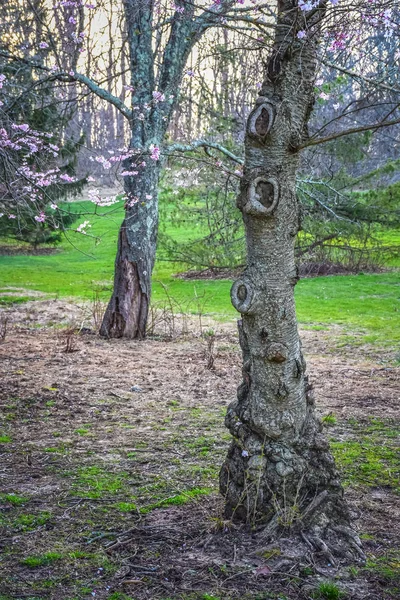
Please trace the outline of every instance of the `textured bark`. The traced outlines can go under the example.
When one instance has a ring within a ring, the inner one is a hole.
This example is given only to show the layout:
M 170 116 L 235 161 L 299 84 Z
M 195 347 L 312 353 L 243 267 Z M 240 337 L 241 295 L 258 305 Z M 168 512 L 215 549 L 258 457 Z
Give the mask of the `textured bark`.
M 141 339 L 145 337 L 151 291 L 151 276 L 154 265 L 156 249 L 158 225 L 158 207 L 157 190 L 160 168 L 158 164 L 148 165 L 141 178 L 127 177 L 125 183 L 125 190 L 129 203 L 129 198 L 146 198 L 145 201 L 138 201 L 126 209 L 126 216 L 120 228 L 116 260 L 113 293 L 105 314 L 101 328 L 100 334 L 106 337 Z
M 225 516 L 265 527 L 265 536 L 274 537 L 286 533 L 299 534 L 307 545 L 320 551 L 332 562 L 334 554 L 348 559 L 362 559 L 363 555 L 359 540 L 351 527 L 349 514 L 332 455 L 314 411 L 314 402 L 305 371 L 306 367 L 298 333 L 294 299 L 294 287 L 298 279 L 294 258 L 294 241 L 300 226 L 300 211 L 295 186 L 300 154 L 295 149 L 307 138 L 307 123 L 314 99 L 313 89 L 316 72 L 316 41 L 311 39 L 305 43 L 296 39 L 296 14 L 290 0 L 280 3 L 279 29 L 272 54 L 267 66 L 267 74 L 259 98 L 247 124 L 245 165 L 238 205 L 243 214 L 247 243 L 247 268 L 231 289 L 232 303 L 242 316 L 239 322 L 239 334 L 243 357 L 243 381 L 238 389 L 237 400 L 228 407 L 226 425 L 234 438 L 220 473 L 220 489 L 225 498 Z
M 117 254 L 115 264 L 114 289 L 101 326 L 100 334 L 107 337 L 145 338 L 146 326 L 151 293 L 151 275 L 155 259 L 158 224 L 158 204 L 157 189 L 160 172 L 160 164 L 149 158 L 149 148 L 152 143 L 160 147 L 165 130 L 157 126 L 155 116 L 161 111 L 156 107 L 149 112 L 144 110 L 145 118 L 138 118 L 142 109 L 132 112 L 130 124 L 131 128 L 131 136 L 130 147 L 138 153 L 125 161 L 124 169 L 137 171 L 138 175 L 124 178 L 127 201 L 125 218 L 120 228 Z M 152 3 L 137 4 L 134 0 L 124 0 L 130 57 L 131 82 L 135 90 L 132 96 L 132 106 L 141 107 L 152 103 L 152 92 L 155 88 L 152 46 Z M 146 165 L 144 169 L 137 166 L 144 158 Z
M 194 20 L 195 6 L 185 6 L 183 14 L 177 11 L 172 18 L 169 37 L 164 49 L 158 81 L 158 91 L 165 95 L 165 100 L 159 104 L 152 102 L 155 86 L 152 21 L 153 17 L 154 3 L 150 1 L 124 0 L 124 6 L 130 55 L 131 84 L 133 88 L 132 99 L 132 111 L 124 111 L 130 120 L 131 134 L 130 148 L 136 151 L 135 157 L 141 156 L 135 163 L 134 159 L 126 161 L 125 169 L 138 171 L 138 176 L 125 178 L 125 191 L 128 198 L 126 216 L 119 234 L 118 250 L 115 264 L 114 291 L 103 320 L 100 333 L 106 337 L 144 338 L 151 293 L 151 276 L 155 258 L 158 224 L 158 207 L 157 188 L 161 165 L 148 157 L 151 144 L 162 149 L 165 134 L 172 115 L 186 62 L 193 45 L 212 22 L 213 11 L 206 11 L 202 18 Z M 139 200 L 131 207 L 132 199 Z M 142 168 L 138 163 L 144 162 L 146 166 Z M 177 0 L 178 5 L 183 2 Z

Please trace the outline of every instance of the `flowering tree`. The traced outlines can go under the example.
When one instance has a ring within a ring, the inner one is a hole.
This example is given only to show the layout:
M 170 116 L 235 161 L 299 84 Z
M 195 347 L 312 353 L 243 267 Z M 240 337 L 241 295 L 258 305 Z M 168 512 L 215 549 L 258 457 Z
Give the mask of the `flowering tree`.
M 71 194 L 80 192 L 87 179 L 74 177 L 76 157 L 82 138 L 74 140 L 66 134 L 66 127 L 73 113 L 73 108 L 62 104 L 54 81 L 38 82 L 29 61 L 6 59 L 0 57 L 0 155 L 0 194 L 1 234 L 36 244 L 60 241 L 62 232 L 76 217 L 59 208 L 57 203 Z M 10 0 L 3 7 L 5 17 L 0 27 L 1 37 L 0 49 L 3 54 L 13 50 L 20 40 L 24 47 L 32 40 L 40 51 L 49 46 L 45 41 L 37 41 L 38 24 L 20 11 L 18 4 Z M 7 25 L 11 20 L 19 23 L 14 35 L 9 37 Z
M 71 174 L 76 147 L 68 150 L 64 147 L 64 159 L 60 154 L 60 148 L 56 143 L 58 134 L 33 128 L 29 124 L 29 116 L 22 124 L 13 120 L 5 107 L 0 113 L 0 213 L 2 234 L 30 243 L 35 246 L 41 243 L 56 242 L 60 240 L 62 230 L 77 217 L 59 209 L 57 202 L 66 198 L 69 194 L 79 192 L 85 183 L 85 179 L 78 180 Z M 7 87 L 8 82 L 4 75 L 0 75 L 2 90 Z

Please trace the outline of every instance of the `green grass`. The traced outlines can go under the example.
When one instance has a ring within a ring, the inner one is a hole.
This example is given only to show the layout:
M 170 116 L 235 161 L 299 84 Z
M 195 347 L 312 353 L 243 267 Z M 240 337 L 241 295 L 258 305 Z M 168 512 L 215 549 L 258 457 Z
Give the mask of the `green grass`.
M 396 424 L 386 423 L 377 419 L 371 419 L 367 425 L 354 423 L 355 435 L 347 441 L 331 441 L 331 447 L 335 457 L 337 465 L 342 473 L 344 485 L 376 487 L 383 486 L 392 488 L 394 492 L 400 493 L 400 455 L 398 445 L 398 429 Z
M 5 307 L 12 306 L 12 305 L 25 303 L 29 301 L 35 299 L 29 296 L 4 296 L 0 295 L 0 307 Z
M 113 505 L 121 512 L 133 512 L 137 510 L 137 507 L 135 503 L 129 502 L 120 502 Z
M 397 548 L 389 551 L 382 556 L 377 557 L 372 555 L 368 557 L 365 570 L 375 574 L 388 581 L 393 580 L 398 580 L 400 572 L 400 552 Z
M 51 514 L 46 511 L 42 511 L 36 514 L 21 514 L 15 519 L 14 524 L 17 530 L 24 531 L 32 531 L 39 527 L 44 525 L 51 519 Z
M 92 223 L 89 237 L 70 230 L 60 246 L 60 252 L 51 255 L 35 256 L 24 255 L 0 256 L 0 296 L 6 285 L 41 291 L 59 297 L 93 298 L 94 290 L 98 290 L 102 299 L 107 300 L 111 292 L 118 231 L 123 215 L 122 203 L 100 210 L 99 215 L 91 216 L 86 213 L 93 212 L 93 205 L 89 202 L 73 203 L 74 209 L 82 214 L 76 224 L 86 219 Z M 398 272 L 324 277 L 301 280 L 296 288 L 296 299 L 299 322 L 308 328 L 323 329 L 330 325 L 337 324 L 344 328 L 343 345 L 349 344 L 354 345 L 368 343 L 394 347 L 400 342 L 400 276 Z M 222 319 L 233 318 L 238 315 L 231 305 L 229 292 L 232 283 L 227 280 L 183 280 L 174 278 L 173 274 L 185 269 L 184 265 L 157 260 L 153 280 L 153 302 L 166 302 L 165 292 L 162 286 L 166 284 L 169 293 L 181 306 L 185 312 L 194 313 L 203 312 Z M 172 202 L 162 229 L 176 239 L 190 239 L 197 231 L 174 225 Z M 400 235 L 396 232 L 389 232 L 381 235 L 392 243 L 400 242 Z M 166 202 L 166 198 L 161 194 L 161 202 Z
M 0 494 L 0 502 L 4 501 L 15 506 L 20 506 L 28 502 L 29 500 L 28 498 L 14 493 L 11 493 L 7 494 Z
M 36 568 L 42 566 L 46 566 L 51 564 L 61 559 L 62 559 L 62 555 L 56 552 L 48 552 L 42 555 L 38 555 L 30 556 L 20 561 L 22 562 L 20 563 L 30 568 Z
M 324 425 L 328 426 L 332 426 L 336 424 L 337 423 L 337 419 L 335 415 L 331 413 L 328 414 L 321 418 L 321 420 Z
M 320 600 L 339 600 L 344 598 L 344 594 L 337 585 L 333 582 L 321 582 L 318 587 L 313 594 L 313 598 Z
M 77 496 L 95 499 L 103 498 L 109 495 L 114 495 L 126 490 L 125 481 L 127 474 L 123 472 L 115 473 L 105 470 L 98 466 L 89 466 L 80 468 L 75 476 L 75 480 L 73 486 L 73 494 Z
M 201 496 L 210 494 L 212 490 L 208 488 L 195 488 L 167 498 L 163 499 L 157 502 L 147 506 L 142 507 L 139 511 L 143 514 L 146 514 L 157 508 L 162 508 L 173 505 L 178 506 L 185 504 L 192 501 Z

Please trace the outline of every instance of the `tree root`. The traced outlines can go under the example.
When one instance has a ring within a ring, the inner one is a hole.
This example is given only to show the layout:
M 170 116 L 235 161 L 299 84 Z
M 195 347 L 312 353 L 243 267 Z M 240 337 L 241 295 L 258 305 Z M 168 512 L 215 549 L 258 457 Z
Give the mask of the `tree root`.
M 310 536 L 309 540 L 316 550 L 318 550 L 322 555 L 326 557 L 326 558 L 332 566 L 336 567 L 337 563 L 328 546 L 320 537 L 316 536 Z
M 327 490 L 324 490 L 313 499 L 303 512 L 301 519 L 303 526 L 310 522 L 313 516 L 317 509 L 321 509 L 323 505 L 327 502 L 329 494 Z
M 363 562 L 365 561 L 366 557 L 362 548 L 361 542 L 356 532 L 349 527 L 343 526 L 332 526 L 333 531 L 342 535 L 347 539 L 347 542 L 351 547 L 358 555 Z

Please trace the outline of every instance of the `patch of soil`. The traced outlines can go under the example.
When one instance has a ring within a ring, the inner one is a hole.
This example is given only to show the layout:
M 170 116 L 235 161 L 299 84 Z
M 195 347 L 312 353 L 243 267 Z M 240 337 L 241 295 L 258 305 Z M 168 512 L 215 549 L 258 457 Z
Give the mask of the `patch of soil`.
M 353 268 L 340 264 L 327 261 L 323 262 L 318 262 L 308 261 L 299 264 L 299 274 L 300 278 L 314 277 L 332 275 L 340 275 L 357 274 L 363 268 Z M 185 272 L 176 274 L 175 277 L 182 279 L 235 279 L 239 277 L 243 270 L 243 266 L 234 269 L 216 268 L 211 268 L 200 270 L 189 270 Z M 369 272 L 382 272 L 381 268 L 377 266 L 374 269 L 371 265 L 365 270 Z
M 178 273 L 173 276 L 179 279 L 189 280 L 193 279 L 197 280 L 204 279 L 216 280 L 221 279 L 236 279 L 243 272 L 243 267 L 239 267 L 235 269 L 211 268 L 199 270 L 191 269 L 185 272 Z
M 199 600 L 206 593 L 221 599 L 253 599 L 286 597 L 291 600 L 310 600 L 321 578 L 333 579 L 336 575 L 309 563 L 288 574 L 273 573 L 268 553 L 254 554 L 258 544 L 256 533 L 224 523 L 217 488 L 218 471 L 230 441 L 223 424 L 224 414 L 241 378 L 241 360 L 234 323 L 215 324 L 215 370 L 206 369 L 206 340 L 194 334 L 167 339 L 155 338 L 144 341 L 104 340 L 79 328 L 68 332 L 44 326 L 55 318 L 46 301 L 37 303 L 37 319 L 27 326 L 25 304 L 12 311 L 12 324 L 0 349 L 0 401 L 3 414 L 1 456 L 2 493 L 16 496 L 0 496 L 4 516 L 0 540 L 4 562 L 0 591 L 7 598 L 32 598 L 56 600 L 97 598 L 107 600 L 113 592 L 140 600 L 172 599 Z M 345 355 L 332 351 L 332 331 L 303 331 L 304 345 L 320 414 L 335 413 L 338 423 L 328 431 L 334 439 L 345 440 L 354 435 L 353 420 L 359 426 L 373 417 L 399 422 L 400 368 L 387 369 L 350 351 Z M 395 570 L 400 523 L 399 501 L 390 487 L 353 486 L 346 491 L 353 509 L 360 513 L 359 529 L 368 536 L 364 543 L 370 562 L 378 567 L 340 573 L 338 584 L 346 590 L 347 599 L 392 600 L 400 584 L 387 569 Z M 55 302 L 54 306 L 75 321 L 81 308 Z M 197 499 L 187 503 L 189 490 L 197 490 Z M 72 352 L 66 352 L 68 335 L 73 336 Z
M 0 245 L 0 255 L 4 256 L 27 255 L 41 256 L 42 255 L 50 255 L 62 252 L 60 249 L 53 247 L 44 247 L 36 248 L 28 246 L 14 246 Z

